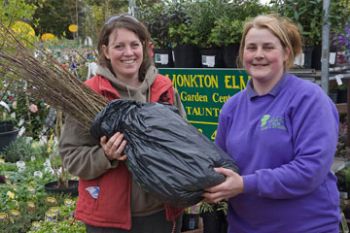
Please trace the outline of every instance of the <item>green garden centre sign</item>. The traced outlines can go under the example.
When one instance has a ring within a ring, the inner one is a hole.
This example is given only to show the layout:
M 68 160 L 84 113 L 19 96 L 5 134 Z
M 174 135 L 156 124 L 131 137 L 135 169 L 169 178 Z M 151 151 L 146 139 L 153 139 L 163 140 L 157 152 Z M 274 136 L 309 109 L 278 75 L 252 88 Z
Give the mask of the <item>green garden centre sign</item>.
M 241 69 L 206 69 L 168 68 L 160 68 L 159 72 L 164 75 L 168 76 L 172 81 L 174 86 L 178 91 L 184 106 L 189 122 L 197 128 L 211 140 L 215 139 L 219 113 L 223 104 L 232 96 L 246 87 L 248 79 L 247 73 Z

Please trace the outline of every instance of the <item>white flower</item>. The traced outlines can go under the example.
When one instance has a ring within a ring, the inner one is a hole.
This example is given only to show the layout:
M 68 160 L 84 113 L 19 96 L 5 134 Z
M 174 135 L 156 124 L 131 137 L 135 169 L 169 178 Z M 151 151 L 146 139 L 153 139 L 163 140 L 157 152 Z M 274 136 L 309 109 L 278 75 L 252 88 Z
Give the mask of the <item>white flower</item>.
M 51 164 L 50 159 L 46 159 L 43 165 L 44 165 L 45 168 L 51 168 Z
M 26 168 L 26 165 L 24 161 L 17 161 L 16 164 L 17 168 L 19 172 L 23 172 Z
M 34 173 L 34 177 L 42 178 L 43 176 L 42 172 L 40 171 L 35 171 Z
M 53 170 L 51 167 L 46 167 L 45 166 L 44 171 L 52 174 L 55 174 L 54 168 Z

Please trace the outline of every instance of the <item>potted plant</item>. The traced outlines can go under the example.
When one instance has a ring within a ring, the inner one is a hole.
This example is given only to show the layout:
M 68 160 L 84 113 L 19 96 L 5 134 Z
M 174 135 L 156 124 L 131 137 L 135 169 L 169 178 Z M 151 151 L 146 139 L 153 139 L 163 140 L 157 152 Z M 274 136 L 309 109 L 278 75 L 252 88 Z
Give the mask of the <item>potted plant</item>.
M 238 56 L 240 42 L 243 26 L 243 21 L 235 19 L 231 19 L 227 16 L 222 16 L 217 19 L 208 39 L 211 43 L 221 47 L 222 49 L 222 54 L 223 58 L 224 66 L 228 68 L 236 68 L 237 64 L 236 60 Z
M 221 47 L 224 64 L 225 67 L 232 68 L 236 68 L 237 64 L 236 59 L 238 55 L 239 46 L 241 38 L 244 23 L 247 18 L 256 16 L 256 15 L 268 12 L 271 9 L 267 6 L 262 6 L 259 2 L 255 0 L 244 1 L 237 0 L 233 1 L 222 3 L 222 11 L 218 12 L 216 19 L 215 17 L 214 25 L 209 35 L 208 41 L 209 43 L 218 47 Z
M 13 110 L 13 102 L 14 96 L 12 95 L 10 96 L 7 90 L 3 95 L 0 101 L 0 151 L 2 151 L 12 142 L 16 139 L 19 131 L 19 129 L 15 128 L 16 119 L 15 118 L 15 114 Z
M 6 162 L 9 162 L 14 163 L 18 161 L 28 161 L 30 160 L 33 155 L 34 157 L 36 153 L 34 148 L 32 146 L 27 137 L 18 137 L 13 141 L 6 146 L 3 151 L 2 153 Z
M 168 31 L 170 19 L 169 6 L 163 2 L 153 4 L 141 3 L 137 12 L 137 18 L 141 20 L 145 25 L 150 33 L 152 41 L 154 48 L 154 62 L 157 67 L 173 67 L 172 51 Z
M 288 17 L 298 25 L 301 31 L 302 35 L 304 39 L 304 68 L 312 68 L 317 63 L 312 64 L 313 52 L 314 54 L 314 59 L 318 60 L 318 63 L 320 63 L 320 59 L 316 58 L 316 53 L 320 54 L 321 47 L 322 37 L 321 39 L 322 31 L 322 25 L 323 7 L 322 0 L 309 1 L 299 0 L 272 0 L 271 2 L 276 8 L 279 13 L 280 14 Z
M 50 169 L 53 174 L 56 178 L 56 180 L 45 184 L 45 191 L 49 193 L 61 194 L 68 194 L 74 197 L 78 195 L 78 180 L 72 178 L 72 177 L 64 167 L 62 163 L 62 159 L 58 151 L 58 147 L 57 143 L 54 138 L 54 135 L 51 135 L 50 141 L 49 139 L 48 144 L 47 150 L 49 154 L 49 159 L 47 162 L 47 168 Z
M 227 204 L 224 200 L 220 202 L 215 204 L 209 204 L 203 201 L 200 205 L 200 216 L 202 217 L 203 221 L 203 233 L 226 233 L 227 231 L 227 222 L 226 218 L 227 212 Z
M 186 2 L 176 2 L 169 5 L 169 24 L 168 33 L 171 45 L 173 49 L 174 66 L 178 68 L 197 68 L 201 66 L 201 62 L 200 57 L 198 46 L 198 32 L 193 30 L 191 27 L 192 22 L 189 16 L 188 10 L 190 7 L 190 3 Z
M 222 55 L 220 47 L 215 44 L 211 43 L 209 39 L 212 29 L 215 23 L 215 20 L 223 14 L 226 6 L 226 2 L 219 0 L 210 0 L 206 1 L 195 1 L 191 3 L 188 9 L 188 13 L 191 22 L 190 27 L 191 31 L 197 32 L 197 44 L 200 50 L 201 56 L 201 67 L 211 67 L 219 68 L 223 67 Z

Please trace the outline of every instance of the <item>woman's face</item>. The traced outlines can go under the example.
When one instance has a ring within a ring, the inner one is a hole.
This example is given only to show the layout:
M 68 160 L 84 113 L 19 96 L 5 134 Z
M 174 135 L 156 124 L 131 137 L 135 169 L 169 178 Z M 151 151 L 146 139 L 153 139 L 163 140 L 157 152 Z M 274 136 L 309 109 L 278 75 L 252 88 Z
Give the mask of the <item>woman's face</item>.
M 253 81 L 266 83 L 277 83 L 282 76 L 284 72 L 284 62 L 288 60 L 288 55 L 283 48 L 280 41 L 270 30 L 266 29 L 259 29 L 252 27 L 248 32 L 245 39 L 245 45 L 243 55 L 243 64 L 250 76 L 252 77 Z
M 104 46 L 103 50 L 106 58 L 109 59 L 114 72 L 118 78 L 133 78 L 137 79 L 139 70 L 143 60 L 143 47 L 141 42 L 137 35 L 133 32 L 123 28 L 120 28 L 113 30 L 109 37 L 109 42 L 108 46 Z

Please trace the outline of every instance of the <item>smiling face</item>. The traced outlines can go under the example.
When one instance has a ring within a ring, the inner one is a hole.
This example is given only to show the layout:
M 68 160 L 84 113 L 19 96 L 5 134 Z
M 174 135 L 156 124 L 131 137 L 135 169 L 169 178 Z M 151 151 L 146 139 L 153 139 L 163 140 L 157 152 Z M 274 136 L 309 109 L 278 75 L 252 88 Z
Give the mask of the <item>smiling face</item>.
M 285 63 L 288 58 L 288 51 L 283 48 L 281 43 L 279 39 L 269 30 L 264 28 L 256 28 L 252 27 L 248 32 L 245 38 L 245 44 L 243 52 L 243 64 L 249 74 L 252 78 L 254 87 L 257 85 L 262 85 L 266 87 L 270 90 L 281 78 L 284 72 L 285 68 Z
M 130 82 L 130 79 L 134 80 L 138 80 L 138 76 L 139 70 L 143 60 L 143 47 L 141 42 L 137 35 L 133 32 L 124 28 L 116 28 L 109 36 L 109 41 L 108 46 L 103 45 L 103 51 L 106 58 L 110 60 L 111 65 L 114 72 L 118 78 L 125 81 Z

